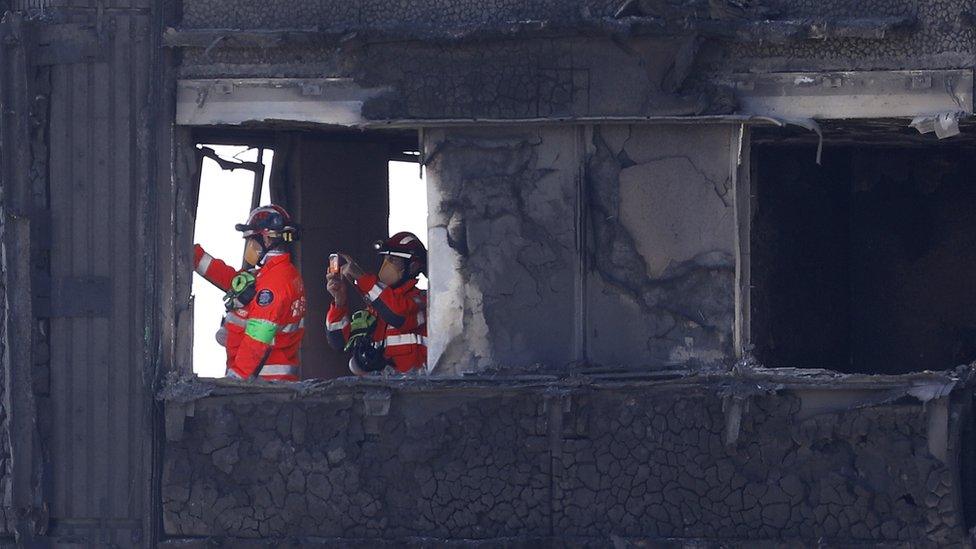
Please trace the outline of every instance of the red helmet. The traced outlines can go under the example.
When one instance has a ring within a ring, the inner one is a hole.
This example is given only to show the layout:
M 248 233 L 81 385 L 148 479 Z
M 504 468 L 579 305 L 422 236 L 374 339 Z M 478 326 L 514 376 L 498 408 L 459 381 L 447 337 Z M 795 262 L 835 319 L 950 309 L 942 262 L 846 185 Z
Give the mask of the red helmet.
M 399 232 L 385 240 L 379 240 L 374 243 L 374 248 L 378 254 L 399 257 L 407 260 L 408 266 L 407 272 L 416 272 L 426 274 L 427 264 L 427 251 L 424 245 L 415 234 L 408 232 Z
M 268 237 L 273 241 L 290 242 L 298 239 L 300 227 L 292 221 L 291 217 L 285 209 L 280 206 L 274 204 L 255 208 L 249 215 L 247 223 L 243 224 L 236 224 L 235 229 L 243 233 L 244 238 L 260 235 Z

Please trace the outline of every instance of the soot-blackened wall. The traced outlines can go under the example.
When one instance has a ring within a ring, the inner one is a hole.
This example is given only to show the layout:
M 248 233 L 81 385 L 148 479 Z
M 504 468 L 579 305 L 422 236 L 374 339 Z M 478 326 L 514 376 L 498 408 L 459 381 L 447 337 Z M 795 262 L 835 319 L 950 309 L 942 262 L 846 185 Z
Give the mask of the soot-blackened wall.
M 971 290 L 971 273 L 976 272 L 976 194 L 970 180 L 974 165 L 967 150 L 951 147 L 904 149 L 827 148 L 821 166 L 816 166 L 814 148 L 759 147 L 755 156 L 757 197 L 752 239 L 753 337 L 760 359 L 770 366 L 830 367 L 842 371 L 893 373 L 949 368 L 976 359 L 976 295 Z
M 734 357 L 733 340 L 735 262 L 734 237 L 736 230 L 734 184 L 737 168 L 732 157 L 739 127 L 734 125 L 696 126 L 602 126 L 593 131 L 585 168 L 587 357 L 591 360 L 608 365 L 626 364 L 657 368 L 691 364 L 712 365 Z
M 295 539 L 313 538 L 374 540 L 443 539 L 591 540 L 605 544 L 609 537 L 718 539 L 745 544 L 750 540 L 819 540 L 831 543 L 916 541 L 941 544 L 965 540 L 959 477 L 960 428 L 967 416 L 966 399 L 949 400 L 955 377 L 943 375 L 842 379 L 828 375 L 794 376 L 769 373 L 694 377 L 663 382 L 532 384 L 486 380 L 463 382 L 351 382 L 247 394 L 233 387 L 204 388 L 196 402 L 169 401 L 167 433 L 162 488 L 165 532 L 172 537 Z
M 918 69 L 951 68 L 968 65 L 976 36 L 968 14 L 972 13 L 972 3 L 966 0 L 954 0 L 942 2 L 917 2 L 910 0 L 774 0 L 762 3 L 778 19 L 799 19 L 824 20 L 852 18 L 906 18 L 913 21 L 909 33 L 887 33 L 874 39 L 844 38 L 833 40 L 812 40 L 783 43 L 718 41 L 709 45 L 700 66 L 706 71 L 727 72 L 838 70 Z
M 431 250 L 431 355 L 438 373 L 541 364 L 561 369 L 572 362 L 653 369 L 718 363 L 733 357 L 734 279 L 734 163 L 730 160 L 738 125 L 621 125 L 617 126 L 428 130 L 425 151 L 428 171 Z

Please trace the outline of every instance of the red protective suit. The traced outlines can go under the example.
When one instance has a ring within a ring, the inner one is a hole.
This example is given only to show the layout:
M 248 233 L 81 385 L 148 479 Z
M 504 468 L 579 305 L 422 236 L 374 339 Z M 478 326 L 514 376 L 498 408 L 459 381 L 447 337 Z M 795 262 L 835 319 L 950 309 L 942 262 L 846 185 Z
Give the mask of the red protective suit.
M 263 364 L 259 376 L 265 380 L 298 381 L 300 376 L 298 351 L 304 331 L 305 296 L 303 282 L 288 253 L 272 251 L 266 255 L 264 265 L 256 272 L 255 297 L 242 308 L 229 312 L 224 319 L 227 335 L 228 377 L 248 379 L 259 366 Z M 237 271 L 222 262 L 211 257 L 198 248 L 197 272 L 222 289 L 228 288 Z
M 409 280 L 397 288 L 387 287 L 377 280 L 376 275 L 366 274 L 357 280 L 356 285 L 367 301 L 372 314 L 377 317 L 377 323 L 373 336 L 374 342 L 385 344 L 384 356 L 398 372 L 407 372 L 414 369 L 426 367 L 427 355 L 426 338 L 427 334 L 426 315 L 427 297 L 425 291 L 416 288 L 417 280 Z M 333 303 L 328 312 L 327 319 L 328 341 L 333 348 L 342 350 L 350 335 L 350 316 L 347 307 L 339 308 Z

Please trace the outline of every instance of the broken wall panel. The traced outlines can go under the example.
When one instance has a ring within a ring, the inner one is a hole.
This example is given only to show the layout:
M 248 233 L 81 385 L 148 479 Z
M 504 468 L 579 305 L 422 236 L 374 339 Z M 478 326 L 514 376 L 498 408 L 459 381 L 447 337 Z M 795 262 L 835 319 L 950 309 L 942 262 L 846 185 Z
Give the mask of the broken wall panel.
M 714 365 L 732 358 L 735 281 L 734 143 L 739 134 L 737 125 L 550 127 L 534 131 L 484 130 L 431 130 L 426 133 L 430 184 L 431 270 L 431 354 L 440 374 L 494 367 L 524 368 L 536 364 L 557 368 L 582 360 L 601 365 L 659 369 L 691 364 Z M 694 157 L 694 150 L 710 150 L 708 158 Z
M 605 544 L 608 538 L 656 541 L 708 539 L 743 547 L 762 541 L 787 544 L 962 543 L 967 537 L 961 494 L 962 429 L 972 405 L 961 385 L 965 372 L 897 377 L 839 376 L 819 371 L 759 371 L 658 382 L 551 382 L 544 385 L 496 378 L 461 381 L 343 381 L 299 390 L 281 388 L 250 394 L 231 384 L 173 386 L 167 390 L 168 417 L 179 417 L 166 444 L 162 486 L 165 530 L 175 543 L 185 537 L 237 543 L 258 539 L 325 540 L 332 543 L 426 540 L 494 540 Z
M 426 131 L 424 147 L 427 168 L 430 253 L 430 365 L 438 374 L 482 369 L 488 366 L 523 367 L 538 363 L 562 365 L 577 358 L 576 302 L 579 271 L 577 193 L 579 182 L 578 132 L 574 127 L 509 130 L 497 128 Z
M 593 131 L 586 166 L 586 195 L 588 212 L 587 259 L 589 270 L 586 293 L 587 357 L 595 363 L 659 368 L 685 364 L 713 365 L 733 357 L 733 340 L 735 264 L 735 222 L 733 192 L 735 173 L 734 144 L 739 137 L 738 125 L 653 125 L 649 126 L 599 126 Z

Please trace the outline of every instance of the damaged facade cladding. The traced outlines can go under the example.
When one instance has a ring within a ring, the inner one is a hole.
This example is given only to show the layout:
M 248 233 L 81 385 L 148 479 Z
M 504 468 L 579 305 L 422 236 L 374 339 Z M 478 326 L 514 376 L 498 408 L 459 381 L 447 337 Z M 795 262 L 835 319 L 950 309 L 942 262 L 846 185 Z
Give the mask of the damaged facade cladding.
M 878 131 L 896 136 L 912 117 L 971 114 L 975 9 L 970 0 L 878 2 L 783 0 L 756 2 L 617 0 L 440 2 L 275 0 L 92 1 L 16 0 L 0 4 L 0 193 L 2 344 L 0 467 L 3 541 L 129 546 L 229 544 L 387 544 L 479 540 L 500 544 L 710 541 L 729 544 L 965 544 L 975 496 L 970 370 L 898 376 L 838 375 L 823 371 L 767 370 L 750 363 L 751 127 L 794 123 L 813 129 L 821 119 L 905 118 Z M 430 378 L 325 382 L 275 387 L 182 381 L 157 393 L 159 378 L 191 369 L 194 132 L 199 126 L 233 140 L 253 129 L 275 143 L 301 134 L 338 139 L 337 129 L 416 131 L 428 179 L 430 273 Z M 114 229 L 132 239 L 106 239 Z
M 173 537 L 210 537 L 236 543 L 335 543 L 456 540 L 561 541 L 602 547 L 611 536 L 622 542 L 656 539 L 717 539 L 747 547 L 750 540 L 818 540 L 822 543 L 963 543 L 968 535 L 962 522 L 963 483 L 958 470 L 971 393 L 962 389 L 969 372 L 893 377 L 845 376 L 823 372 L 743 370 L 733 374 L 695 375 L 685 371 L 668 380 L 623 381 L 597 378 L 574 382 L 488 378 L 460 381 L 334 382 L 297 391 L 281 387 L 257 393 L 229 383 L 177 385 L 168 394 L 168 436 L 162 490 L 165 531 Z
M 555 364 L 585 361 L 615 366 L 672 367 L 689 364 L 713 365 L 733 358 L 734 267 L 732 182 L 736 168 L 729 157 L 738 128 L 732 125 L 708 127 L 664 126 L 610 126 L 549 128 L 519 132 L 505 129 L 427 131 L 425 145 L 429 187 L 432 278 L 446 282 L 431 288 L 431 320 L 444 329 L 431 333 L 431 355 L 440 357 L 432 370 L 449 373 L 496 367 L 524 367 L 539 363 Z M 721 153 L 698 158 L 687 151 L 702 145 Z

